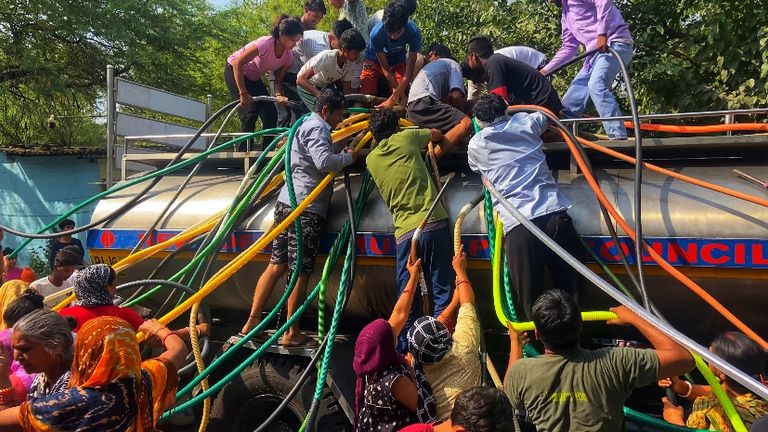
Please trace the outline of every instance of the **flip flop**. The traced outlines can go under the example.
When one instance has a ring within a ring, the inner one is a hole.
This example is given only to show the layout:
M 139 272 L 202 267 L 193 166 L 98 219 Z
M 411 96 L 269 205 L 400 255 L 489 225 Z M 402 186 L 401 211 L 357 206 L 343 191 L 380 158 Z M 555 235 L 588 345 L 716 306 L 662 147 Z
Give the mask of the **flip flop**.
M 282 343 L 281 341 L 280 345 L 286 348 L 299 348 L 297 347 L 315 348 L 319 346 L 318 341 L 314 338 L 305 335 L 304 339 L 300 342 Z

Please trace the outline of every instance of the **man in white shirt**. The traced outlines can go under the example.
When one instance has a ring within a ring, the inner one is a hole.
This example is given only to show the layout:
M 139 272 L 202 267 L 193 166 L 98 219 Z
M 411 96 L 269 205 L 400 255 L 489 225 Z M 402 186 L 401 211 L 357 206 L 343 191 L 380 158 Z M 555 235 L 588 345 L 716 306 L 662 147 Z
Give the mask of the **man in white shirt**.
M 560 191 L 548 168 L 543 150 L 541 135 L 548 126 L 548 119 L 541 113 L 518 113 L 511 117 L 506 114 L 507 102 L 498 95 L 489 94 L 480 98 L 474 108 L 474 114 L 482 130 L 471 138 L 468 148 L 468 160 L 470 168 L 484 177 L 520 212 L 575 257 L 582 257 L 583 249 L 572 221 L 567 212 L 572 205 Z M 528 321 L 534 303 L 544 290 L 544 269 L 548 269 L 554 286 L 577 298 L 580 276 L 558 256 L 553 253 L 494 198 L 493 207 L 498 212 L 504 227 L 504 243 L 510 277 L 517 301 L 521 308 L 518 318 L 522 321 Z
M 77 269 L 81 262 L 80 250 L 75 246 L 67 246 L 59 251 L 54 258 L 54 265 L 49 275 L 35 281 L 30 284 L 30 288 L 37 291 L 41 295 L 45 297 L 72 287 L 73 283 L 72 276 Z
M 354 28 L 350 28 L 343 33 L 339 39 L 338 49 L 322 51 L 307 61 L 301 69 L 297 78 L 297 87 L 299 95 L 309 110 L 313 110 L 316 99 L 324 88 L 338 83 L 345 95 L 352 93 L 352 81 L 354 80 L 361 53 L 366 48 L 366 43 L 360 32 Z
M 292 50 L 292 63 L 283 81 L 283 95 L 294 101 L 301 101 L 297 89 L 297 76 L 303 66 L 313 57 L 323 51 L 331 49 L 339 49 L 339 40 L 344 31 L 354 27 L 345 18 L 334 22 L 331 33 L 312 29 L 305 29 L 301 40 Z M 290 126 L 301 115 L 312 110 L 301 110 L 291 107 L 278 107 L 279 115 L 278 126 Z M 274 83 L 274 73 L 270 73 L 270 84 Z M 360 63 L 358 71 L 362 71 L 362 63 Z M 357 82 L 359 88 L 359 72 Z
M 451 51 L 443 44 L 433 44 L 428 50 L 427 57 L 429 61 L 419 72 L 412 82 L 408 97 L 406 117 L 420 127 L 439 130 L 443 135 L 441 148 L 451 148 L 456 144 L 468 138 L 472 131 L 471 119 L 464 113 L 466 100 L 466 92 L 460 65 L 455 60 L 451 59 Z

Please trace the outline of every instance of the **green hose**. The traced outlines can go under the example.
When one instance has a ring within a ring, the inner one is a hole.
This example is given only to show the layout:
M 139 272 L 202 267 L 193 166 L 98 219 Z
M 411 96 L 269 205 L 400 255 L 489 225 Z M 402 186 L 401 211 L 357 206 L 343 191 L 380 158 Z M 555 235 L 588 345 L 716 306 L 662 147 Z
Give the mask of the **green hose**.
M 211 243 L 208 244 L 202 251 L 198 252 L 188 264 L 178 272 L 168 279 L 172 281 L 178 281 L 178 279 L 200 263 L 207 256 L 216 248 L 219 247 L 220 242 L 224 235 L 231 230 L 238 217 L 245 209 L 249 204 L 258 188 L 262 184 L 269 172 L 282 160 L 282 156 L 286 153 L 286 146 L 284 146 L 278 152 L 270 161 L 243 199 L 238 202 L 235 210 Z M 132 306 L 148 298 L 162 287 L 158 286 L 129 302 L 124 306 Z
M 206 158 L 212 154 L 226 149 L 248 139 L 268 134 L 285 132 L 286 128 L 274 128 L 257 132 L 236 138 L 220 145 L 207 150 L 191 158 L 178 163 L 127 182 L 116 185 L 109 189 L 93 196 L 79 203 L 72 208 L 38 231 L 38 235 L 54 227 L 60 222 L 67 218 L 81 209 L 100 199 L 127 188 L 150 179 L 168 174 L 195 163 Z M 27 238 L 18 246 L 14 250 L 10 256 L 15 256 L 34 239 Z
M 224 385 L 236 377 L 247 367 L 259 358 L 304 312 L 309 305 L 317 298 L 320 288 L 319 282 L 301 306 L 297 310 L 267 341 L 245 360 L 219 381 L 211 386 L 208 390 L 201 393 L 180 405 L 166 412 L 162 417 L 164 419 L 198 404 L 206 398 L 220 390 Z M 229 349 L 209 365 L 204 372 L 193 379 L 179 394 L 185 394 L 189 392 L 215 369 L 230 357 L 233 349 Z M 331 274 L 332 268 L 339 259 L 343 239 L 341 233 L 335 241 L 326 260 L 323 271 L 323 277 L 326 281 Z M 341 231 L 349 232 L 349 223 L 347 221 Z M 255 328 L 251 333 L 255 333 Z M 243 344 L 238 343 L 241 347 Z

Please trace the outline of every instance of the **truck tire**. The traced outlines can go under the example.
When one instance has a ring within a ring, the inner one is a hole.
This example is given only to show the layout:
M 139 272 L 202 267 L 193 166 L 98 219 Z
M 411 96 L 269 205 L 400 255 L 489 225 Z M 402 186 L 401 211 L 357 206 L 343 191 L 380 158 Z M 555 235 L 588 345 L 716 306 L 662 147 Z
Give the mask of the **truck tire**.
M 306 358 L 298 358 L 282 355 L 264 355 L 261 359 L 244 370 L 239 377 L 226 384 L 218 394 L 213 402 L 209 430 L 232 432 L 252 432 L 264 422 L 275 410 L 298 380 L 301 373 L 308 363 Z M 311 378 L 304 386 L 271 425 L 268 431 L 281 432 L 298 431 L 310 407 L 315 386 L 315 379 Z M 317 431 L 342 431 L 351 430 L 351 426 L 331 391 L 326 388 L 319 409 L 317 419 Z

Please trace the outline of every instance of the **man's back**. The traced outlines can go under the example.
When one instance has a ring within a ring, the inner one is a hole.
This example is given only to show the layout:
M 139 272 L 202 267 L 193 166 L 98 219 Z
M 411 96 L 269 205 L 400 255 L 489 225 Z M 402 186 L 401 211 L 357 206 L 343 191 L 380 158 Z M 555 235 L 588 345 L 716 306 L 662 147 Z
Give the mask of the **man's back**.
M 440 58 L 426 64 L 417 75 L 412 83 L 408 98 L 408 102 L 414 101 L 425 96 L 430 96 L 439 101 L 443 101 L 450 91 L 457 88 L 466 93 L 460 65 L 455 60 L 444 58 Z
M 427 146 L 431 135 L 428 129 L 407 129 L 381 141 L 366 158 L 366 164 L 384 200 L 393 216 L 396 238 L 417 227 L 437 195 L 437 190 L 429 175 L 421 156 L 421 151 Z M 438 205 L 429 222 L 447 219 L 447 213 L 442 205 Z
M 488 79 L 488 90 L 503 97 L 512 105 L 525 104 L 539 105 L 549 109 L 557 116 L 562 109 L 562 103 L 556 91 L 549 80 L 538 71 L 526 64 L 500 54 L 493 54 L 488 59 L 485 66 Z
M 519 360 L 513 365 L 505 382 L 504 389 L 516 410 L 525 410 L 539 431 L 619 431 L 624 429 L 623 404 L 634 389 L 656 382 L 659 363 L 656 353 L 651 349 L 612 348 L 590 351 L 579 348 L 563 355 L 549 354 L 536 358 Z

